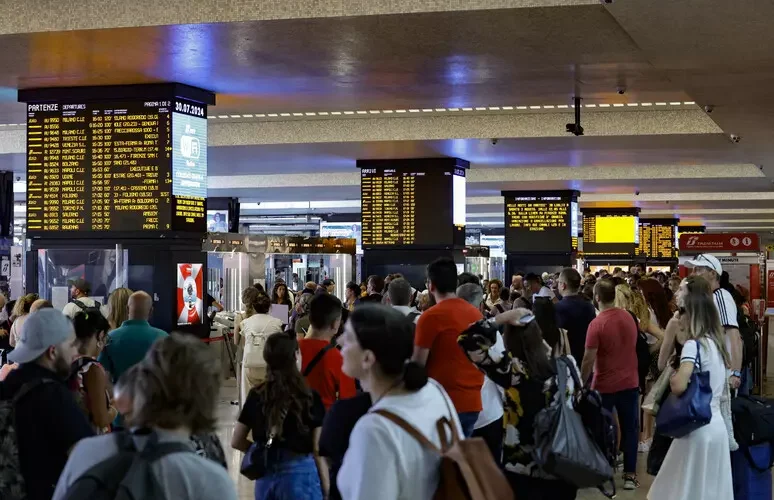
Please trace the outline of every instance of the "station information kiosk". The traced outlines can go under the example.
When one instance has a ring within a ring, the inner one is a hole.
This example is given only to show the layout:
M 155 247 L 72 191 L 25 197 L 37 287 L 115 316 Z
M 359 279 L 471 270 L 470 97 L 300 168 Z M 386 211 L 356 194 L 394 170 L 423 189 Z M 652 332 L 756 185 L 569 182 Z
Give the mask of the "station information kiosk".
M 556 272 L 574 263 L 574 256 L 578 249 L 579 225 L 578 191 L 503 191 L 505 216 L 505 245 L 506 259 L 509 275 L 517 271 L 528 272 Z
M 640 208 L 606 208 L 584 209 L 582 219 L 583 223 L 582 252 L 585 266 L 594 271 L 603 268 L 609 270 L 614 267 L 620 267 L 626 270 L 633 265 L 636 250 L 640 242 L 639 215 Z
M 206 335 L 204 312 L 206 261 L 200 245 L 206 229 L 207 163 L 207 107 L 216 100 L 211 92 L 179 84 L 144 85 L 19 90 L 19 100 L 27 105 L 27 236 L 31 241 L 26 270 L 28 289 L 56 302 L 68 301 L 67 280 L 83 278 L 92 283 L 92 292 L 102 303 L 117 286 L 150 292 L 156 302 L 154 323 L 167 330 L 178 329 Z
M 670 272 L 676 268 L 678 262 L 677 249 L 677 224 L 680 219 L 639 219 L 639 243 L 636 250 L 635 260 L 646 265 L 647 270 Z
M 424 159 L 357 160 L 361 178 L 361 211 L 363 260 L 363 276 L 402 273 L 418 290 L 425 287 L 425 268 L 430 262 L 442 256 L 452 258 L 461 268 L 464 262 L 463 251 L 465 240 L 465 208 L 466 174 L 470 162 L 455 158 L 428 158 Z

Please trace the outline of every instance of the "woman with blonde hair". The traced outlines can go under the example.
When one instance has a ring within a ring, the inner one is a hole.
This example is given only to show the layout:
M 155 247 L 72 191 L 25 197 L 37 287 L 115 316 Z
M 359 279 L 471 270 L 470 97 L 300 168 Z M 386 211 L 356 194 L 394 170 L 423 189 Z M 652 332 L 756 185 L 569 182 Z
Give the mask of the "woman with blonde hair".
M 728 397 L 726 369 L 730 364 L 730 357 L 725 346 L 723 328 L 712 296 L 701 290 L 684 293 L 681 298 L 682 308 L 680 319 L 684 338 L 682 351 L 679 368 L 670 381 L 670 389 L 678 398 L 685 392 L 694 369 L 711 374 L 709 380 L 712 391 L 711 409 L 712 417 L 710 423 L 695 430 L 685 437 L 674 439 L 647 497 L 652 500 L 661 499 L 680 500 L 712 498 L 725 499 L 734 497 L 731 472 L 729 434 L 720 409 L 720 400 Z M 705 281 L 700 277 L 694 277 L 695 281 Z
M 132 295 L 133 291 L 127 288 L 116 288 L 110 295 L 108 299 L 108 309 L 106 317 L 110 326 L 111 331 L 120 327 L 128 318 L 128 305 L 129 297 Z
M 9 336 L 9 343 L 11 347 L 15 347 L 20 336 L 22 327 L 26 319 L 30 312 L 32 304 L 40 298 L 37 293 L 31 293 L 19 298 L 16 302 L 12 311 L 11 318 L 12 323 Z

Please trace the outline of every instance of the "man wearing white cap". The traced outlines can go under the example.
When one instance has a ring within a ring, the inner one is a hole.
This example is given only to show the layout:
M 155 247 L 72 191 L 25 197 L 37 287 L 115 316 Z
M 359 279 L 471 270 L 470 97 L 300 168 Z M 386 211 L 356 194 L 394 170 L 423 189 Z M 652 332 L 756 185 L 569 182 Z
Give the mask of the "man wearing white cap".
M 77 352 L 76 339 L 72 323 L 64 314 L 53 309 L 43 309 L 29 315 L 22 328 L 19 341 L 8 357 L 11 361 L 20 364 L 19 368 L 10 373 L 0 386 L 0 400 L 14 400 L 16 431 L 21 472 L 27 489 L 25 499 L 51 499 L 58 479 L 67 461 L 69 452 L 80 439 L 92 436 L 93 432 L 85 415 L 79 407 L 65 383 L 70 371 L 71 364 Z
M 731 294 L 726 290 L 721 288 L 719 282 L 722 271 L 721 263 L 715 256 L 708 254 L 701 254 L 686 262 L 685 266 L 694 269 L 694 274 L 700 275 L 708 281 L 713 292 L 713 296 L 726 336 L 726 346 L 731 357 L 731 375 L 729 381 L 732 388 L 737 389 L 741 382 L 741 375 L 743 352 L 743 342 L 738 327 L 736 304 Z

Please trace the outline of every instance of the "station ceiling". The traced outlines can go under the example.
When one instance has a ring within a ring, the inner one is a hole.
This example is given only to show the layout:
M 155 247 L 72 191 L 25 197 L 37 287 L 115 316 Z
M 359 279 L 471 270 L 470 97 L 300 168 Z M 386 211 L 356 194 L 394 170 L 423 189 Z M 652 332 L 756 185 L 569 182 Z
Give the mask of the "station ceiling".
M 716 227 L 745 226 L 766 234 L 774 230 L 774 143 L 774 110 L 773 4 L 767 1 L 686 0 L 679 2 L 570 0 L 549 2 L 480 0 L 462 3 L 450 0 L 376 1 L 213 2 L 198 0 L 175 2 L 72 1 L 0 2 L 8 14 L 0 23 L 0 167 L 24 175 L 24 106 L 15 101 L 19 88 L 145 83 L 173 80 L 217 92 L 218 104 L 209 110 L 211 196 L 238 196 L 246 202 L 309 201 L 351 202 L 359 196 L 355 163 L 358 158 L 458 156 L 473 163 L 468 185 L 469 213 L 494 214 L 503 209 L 496 196 L 503 189 L 580 189 L 582 206 L 631 205 Z M 563 124 L 573 121 L 569 106 L 574 95 L 583 97 L 584 138 L 566 135 Z M 329 213 L 353 211 L 349 202 L 323 209 Z

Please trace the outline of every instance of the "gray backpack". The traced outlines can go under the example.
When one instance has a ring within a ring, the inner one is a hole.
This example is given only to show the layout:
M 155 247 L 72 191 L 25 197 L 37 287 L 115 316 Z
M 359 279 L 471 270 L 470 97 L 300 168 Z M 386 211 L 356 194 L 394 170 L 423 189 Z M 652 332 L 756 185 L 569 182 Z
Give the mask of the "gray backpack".
M 119 450 L 117 454 L 91 467 L 69 487 L 64 500 L 167 500 L 164 490 L 151 469 L 153 462 L 169 454 L 180 452 L 194 452 L 190 444 L 177 442 L 169 443 L 159 443 L 157 434 L 151 430 L 144 448 L 140 451 L 136 449 L 132 432 L 122 431 L 114 434 Z
M 41 385 L 52 381 L 48 379 L 40 379 L 24 384 L 12 399 L 0 401 L 0 499 L 7 500 L 25 500 L 27 495 L 25 482 L 21 472 L 18 443 L 15 423 L 16 419 L 15 410 L 17 403 L 32 390 Z

